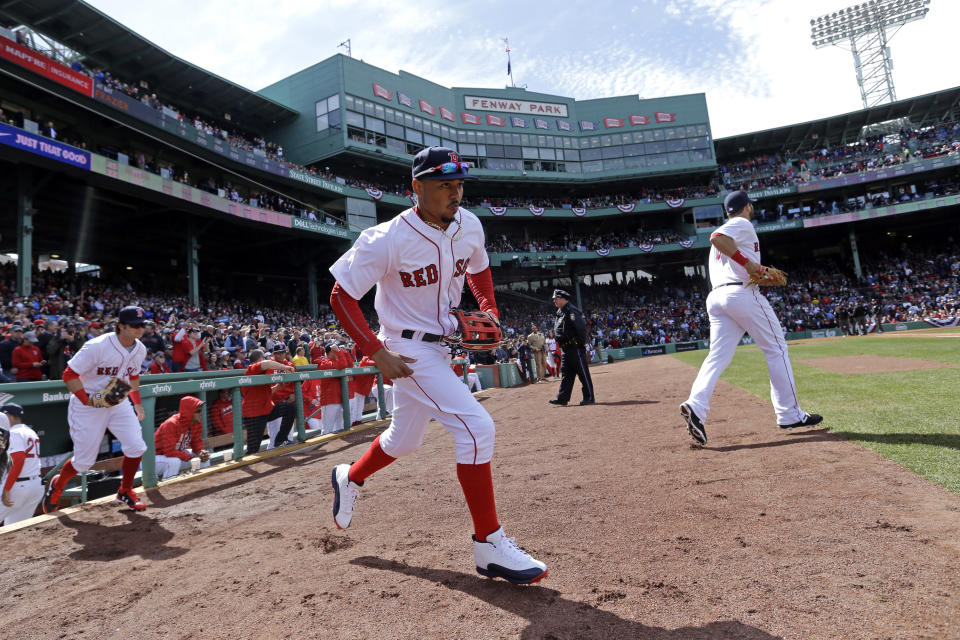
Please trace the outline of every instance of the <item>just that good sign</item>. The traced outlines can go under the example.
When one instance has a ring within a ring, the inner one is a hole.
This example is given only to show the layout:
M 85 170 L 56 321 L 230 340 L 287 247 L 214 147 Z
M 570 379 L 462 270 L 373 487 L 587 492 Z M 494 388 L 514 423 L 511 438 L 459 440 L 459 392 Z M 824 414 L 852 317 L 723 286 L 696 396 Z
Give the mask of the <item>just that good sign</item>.
M 502 98 L 497 98 L 474 96 L 464 96 L 464 105 L 467 110 L 505 112 L 517 114 L 546 115 L 560 117 L 568 117 L 567 105 L 560 103 L 554 103 L 527 101 Z

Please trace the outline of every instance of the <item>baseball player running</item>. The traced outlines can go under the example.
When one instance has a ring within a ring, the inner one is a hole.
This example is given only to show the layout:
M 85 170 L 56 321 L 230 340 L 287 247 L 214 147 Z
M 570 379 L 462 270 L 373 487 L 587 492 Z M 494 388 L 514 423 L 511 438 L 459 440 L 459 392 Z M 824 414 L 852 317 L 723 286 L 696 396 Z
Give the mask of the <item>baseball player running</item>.
M 10 402 L 0 407 L 0 467 L 5 473 L 0 473 L 2 486 L 2 504 L 0 504 L 0 525 L 9 525 L 32 517 L 44 493 L 40 470 L 39 438 L 36 432 L 28 426 L 22 423 L 24 412 L 20 405 Z
M 459 206 L 469 168 L 452 149 L 432 146 L 415 155 L 412 167 L 412 185 L 419 203 L 389 221 L 365 230 L 352 247 L 329 269 L 337 280 L 329 300 L 341 324 L 394 386 L 393 421 L 356 463 L 337 465 L 332 471 L 334 521 L 339 528 L 349 527 L 360 488 L 371 474 L 421 447 L 428 422 L 434 418 L 454 435 L 458 476 L 474 524 L 474 557 L 477 571 L 484 576 L 503 578 L 515 584 L 531 584 L 548 575 L 546 565 L 531 556 L 506 535 L 497 518 L 491 469 L 495 430 L 491 417 L 451 369 L 449 350 L 442 340 L 459 327 L 450 310 L 459 304 L 465 278 L 482 310 L 498 316 L 483 229 L 477 217 Z M 362 315 L 357 301 L 376 284 L 375 306 L 381 326 L 379 337 L 373 334 Z
M 782 328 L 768 301 L 759 291 L 758 284 L 784 284 L 785 277 L 779 282 L 772 275 L 784 276 L 781 271 L 761 265 L 758 236 L 752 224 L 753 204 L 746 192 L 736 191 L 726 195 L 724 209 L 729 219 L 711 235 L 709 271 L 712 288 L 706 303 L 711 325 L 709 354 L 704 361 L 694 382 L 688 399 L 679 407 L 691 436 L 698 445 L 705 445 L 707 441 L 705 422 L 710 407 L 709 402 L 719 377 L 730 363 L 744 333 L 748 333 L 766 356 L 771 386 L 771 399 L 780 429 L 815 426 L 823 420 L 822 415 L 805 413 L 799 405 L 794 377 Z
M 123 454 L 121 485 L 115 500 L 135 511 L 144 511 L 146 507 L 133 488 L 133 483 L 142 455 L 146 449 L 140 422 L 144 417 L 139 390 L 139 376 L 147 348 L 138 340 L 143 333 L 146 316 L 142 307 L 128 306 L 119 311 L 116 332 L 106 333 L 87 341 L 68 363 L 63 375 L 67 389 L 73 394 L 68 405 L 68 422 L 74 447 L 74 455 L 65 462 L 59 474 L 51 479 L 43 499 L 44 513 L 51 513 L 57 510 L 60 497 L 69 480 L 79 472 L 89 470 L 95 462 L 105 431 L 109 430 L 120 442 Z M 132 403 L 126 401 L 128 393 Z

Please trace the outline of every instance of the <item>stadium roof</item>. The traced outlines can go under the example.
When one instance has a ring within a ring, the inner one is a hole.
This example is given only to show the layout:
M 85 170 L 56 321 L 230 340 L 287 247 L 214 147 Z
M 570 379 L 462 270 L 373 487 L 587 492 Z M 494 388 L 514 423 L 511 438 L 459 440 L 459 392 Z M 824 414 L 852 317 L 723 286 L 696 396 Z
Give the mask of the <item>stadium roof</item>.
M 916 127 L 956 117 L 950 114 L 960 108 L 960 86 L 945 90 L 857 111 L 813 121 L 760 131 L 746 133 L 714 140 L 718 159 L 736 157 L 748 154 L 785 150 L 801 150 L 823 145 L 825 141 L 831 145 L 857 140 L 864 126 L 908 117 Z
M 88 65 L 100 67 L 126 82 L 147 81 L 152 89 L 161 91 L 166 99 L 176 96 L 199 113 L 209 114 L 220 121 L 227 112 L 243 126 L 263 129 L 296 116 L 297 111 L 198 67 L 164 50 L 81 0 L 0 0 L 0 19 L 12 25 L 25 25 L 82 54 Z M 156 5 L 150 10 L 162 10 L 162 5 Z

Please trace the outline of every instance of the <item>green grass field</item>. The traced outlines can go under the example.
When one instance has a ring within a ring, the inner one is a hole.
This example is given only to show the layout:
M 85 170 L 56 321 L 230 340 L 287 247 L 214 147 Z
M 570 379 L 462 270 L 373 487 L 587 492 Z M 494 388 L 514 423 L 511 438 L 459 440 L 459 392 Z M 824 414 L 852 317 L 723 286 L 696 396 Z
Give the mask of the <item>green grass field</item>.
M 789 347 L 802 407 L 809 412 L 821 413 L 830 431 L 873 450 L 960 496 L 960 423 L 957 406 L 960 395 L 960 368 L 949 368 L 852 375 L 835 374 L 798 362 L 798 360 L 841 356 L 866 355 L 922 359 L 960 366 L 960 338 L 928 337 L 850 337 L 837 340 L 813 340 L 790 342 Z M 755 345 L 740 347 L 722 379 L 769 402 L 769 382 L 764 355 Z M 708 352 L 703 350 L 676 354 L 677 358 L 698 368 Z M 960 330 L 937 330 L 938 333 L 960 333 Z

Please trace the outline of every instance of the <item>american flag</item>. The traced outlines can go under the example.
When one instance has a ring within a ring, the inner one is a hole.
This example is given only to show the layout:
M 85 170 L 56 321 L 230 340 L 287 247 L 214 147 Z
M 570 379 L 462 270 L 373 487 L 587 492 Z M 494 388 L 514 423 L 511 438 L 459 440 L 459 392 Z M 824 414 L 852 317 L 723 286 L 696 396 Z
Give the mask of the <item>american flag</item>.
M 549 123 L 543 119 L 535 118 L 534 121 L 535 128 L 540 129 L 549 129 Z
M 413 104 L 412 103 L 412 99 L 404 93 L 398 92 L 397 96 L 398 102 L 408 107 L 412 108 Z
M 578 123 L 581 131 L 592 131 L 596 130 L 596 124 L 591 121 L 579 121 Z
M 522 128 L 527 128 L 527 123 L 526 119 L 512 115 L 511 119 L 511 123 L 513 127 Z
M 375 95 L 389 101 L 392 100 L 392 92 L 375 82 L 373 84 L 373 91 Z

